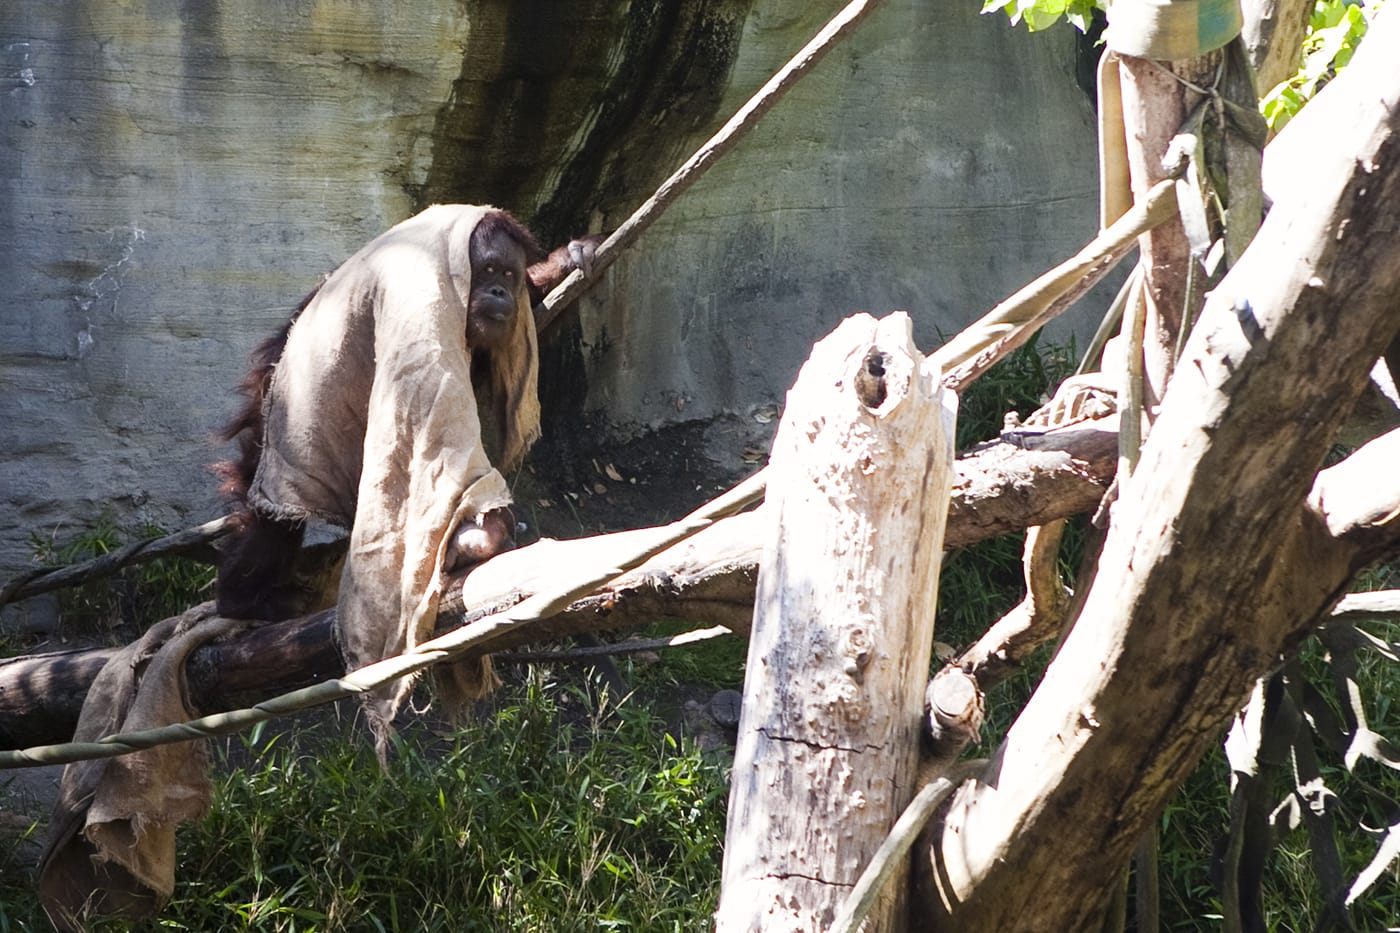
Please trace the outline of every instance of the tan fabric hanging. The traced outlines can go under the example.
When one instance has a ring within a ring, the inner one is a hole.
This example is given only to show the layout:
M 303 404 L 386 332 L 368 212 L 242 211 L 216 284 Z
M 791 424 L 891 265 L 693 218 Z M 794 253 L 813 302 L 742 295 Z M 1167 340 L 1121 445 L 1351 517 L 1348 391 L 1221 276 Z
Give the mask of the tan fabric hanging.
M 337 611 L 337 633 L 348 668 L 353 669 L 414 647 L 431 631 L 442 589 L 442 562 L 450 533 L 461 522 L 511 502 L 506 480 L 487 458 L 471 379 L 472 355 L 465 338 L 470 284 L 469 237 L 489 207 L 439 204 L 407 220 L 370 242 L 332 274 L 292 327 L 268 395 L 264 451 L 248 498 L 258 509 L 283 517 L 323 519 L 352 529 Z M 529 300 L 521 297 L 509 340 L 492 354 L 493 393 L 504 402 L 503 469 L 516 465 L 539 433 L 536 336 Z M 382 745 L 388 724 L 412 686 L 401 682 L 367 701 L 372 723 Z M 456 673 L 451 682 L 470 695 L 490 672 L 473 661 L 477 674 Z

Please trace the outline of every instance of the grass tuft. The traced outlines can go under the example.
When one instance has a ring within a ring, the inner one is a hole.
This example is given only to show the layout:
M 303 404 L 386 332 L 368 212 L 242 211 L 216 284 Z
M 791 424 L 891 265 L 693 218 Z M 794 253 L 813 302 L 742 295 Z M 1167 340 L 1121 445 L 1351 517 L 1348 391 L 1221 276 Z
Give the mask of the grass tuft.
M 254 762 L 222 779 L 211 816 L 181 836 L 183 882 L 164 916 L 165 924 L 182 929 L 519 931 L 577 929 L 689 930 L 706 927 L 715 904 L 724 827 L 725 773 L 722 765 L 675 741 L 651 713 L 628 702 L 599 701 L 580 688 L 560 686 L 536 671 L 488 716 L 435 740 L 423 733 L 398 742 L 389 771 L 382 772 L 363 740 L 337 739 L 312 750 L 289 738 L 249 750 Z

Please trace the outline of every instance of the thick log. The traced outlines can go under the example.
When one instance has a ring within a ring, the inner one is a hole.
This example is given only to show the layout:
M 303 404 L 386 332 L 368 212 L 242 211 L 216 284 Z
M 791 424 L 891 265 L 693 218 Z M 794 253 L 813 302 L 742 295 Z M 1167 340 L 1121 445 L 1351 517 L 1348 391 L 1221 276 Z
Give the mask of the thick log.
M 112 648 L 76 649 L 13 658 L 0 662 L 0 748 L 19 748 L 29 745 L 68 740 L 72 736 L 83 701 L 91 684 L 105 664 L 120 649 Z
M 1316 139 L 1309 172 L 1274 207 L 1251 247 L 1213 294 L 1180 362 L 1137 471 L 1122 489 L 1094 582 L 1076 624 L 986 772 L 960 789 L 925 852 L 938 894 L 921 906 L 946 915 L 938 922 L 958 931 L 1084 929 L 1097 926 L 1111 886 L 1146 829 L 1243 701 L 1254 683 L 1303 637 L 1341 594 L 1359 567 L 1400 547 L 1400 496 L 1393 469 L 1400 433 L 1373 441 L 1340 467 L 1317 474 L 1338 427 L 1364 385 L 1372 362 L 1400 330 L 1395 308 L 1400 292 L 1400 137 L 1400 10 L 1385 10 L 1348 68 L 1309 107 L 1340 107 L 1349 122 Z
M 827 929 L 891 826 L 913 797 L 924 691 L 932 645 L 938 575 L 952 476 L 955 396 L 940 389 L 941 370 L 916 351 L 907 315 L 897 312 L 878 322 L 866 314 L 853 316 L 815 346 L 789 395 L 770 461 L 766 509 L 771 517 L 762 556 L 735 757 L 716 930 L 720 933 Z M 861 927 L 868 931 L 904 930 L 905 881 L 895 880 L 894 895 L 878 902 Z
M 588 632 L 599 633 L 645 626 L 660 617 L 678 617 L 746 632 L 752 617 L 753 596 L 763 532 L 761 511 L 729 518 L 658 557 L 526 633 L 513 634 L 495 644 L 496 651 Z M 1017 436 L 1016 443 L 990 442 L 958 459 L 945 545 L 957 547 L 1096 508 L 1113 476 L 1116 451 L 1115 418 L 1108 418 L 1038 435 Z M 345 673 L 332 641 L 333 612 L 269 625 L 195 651 L 191 659 L 190 684 L 204 713 L 236 708 Z M 88 686 L 110 653 L 109 648 L 38 655 L 0 661 L 0 749 L 66 741 L 70 737 Z M 571 541 L 542 541 L 495 558 L 448 591 L 438 629 L 468 622 L 529 595 L 558 568 L 601 546 L 625 547 L 627 535 L 650 533 L 646 530 Z

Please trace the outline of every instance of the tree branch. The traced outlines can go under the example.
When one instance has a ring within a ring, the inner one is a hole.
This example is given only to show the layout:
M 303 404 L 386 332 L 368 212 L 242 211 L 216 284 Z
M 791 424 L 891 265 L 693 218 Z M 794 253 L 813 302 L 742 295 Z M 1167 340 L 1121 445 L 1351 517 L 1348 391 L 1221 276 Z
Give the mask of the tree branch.
M 786 93 L 793 85 L 810 71 L 838 41 L 854 29 L 877 4 L 877 0 L 851 0 L 820 32 L 776 73 L 708 140 L 684 163 L 622 224 L 597 248 L 589 274 L 576 269 L 534 309 L 537 329 L 542 333 L 551 325 L 564 308 L 600 278 L 603 272 L 665 209 L 702 176 L 715 161 L 730 150 Z
M 1358 552 L 1358 560 L 1374 552 L 1377 544 L 1394 538 L 1400 521 L 1400 469 L 1395 468 L 1400 461 L 1400 429 L 1395 429 L 1368 442 L 1341 462 L 1319 473 L 1306 503 L 1337 541 Z
M 1070 593 L 1061 580 L 1058 565 L 1058 555 L 1063 529 L 1063 520 L 1028 530 L 1023 561 L 1027 590 L 1025 598 L 986 632 L 980 639 L 946 666 L 967 671 L 983 692 L 1009 675 L 1038 647 L 1058 635 L 1065 622 L 1070 602 Z
M 37 569 L 12 578 L 0 590 L 0 609 L 7 604 L 112 574 L 124 567 L 141 564 L 166 556 L 186 554 L 207 549 L 212 543 L 230 532 L 233 526 L 229 517 L 224 517 L 162 537 L 134 542 L 87 561 L 62 567 Z
M 1348 123 L 1319 140 L 1306 185 L 1295 185 L 1292 198 L 1278 200 L 1253 244 L 1216 290 L 1186 348 L 1134 477 L 1123 487 L 1094 583 L 1076 625 L 980 781 L 960 788 L 926 854 L 939 897 L 924 905 L 961 929 L 1082 929 L 1095 923 L 1107 899 L 1104 880 L 1117 877 L 1146 827 L 1242 702 L 1252 683 L 1303 637 L 1343 592 L 1358 564 L 1396 548 L 1400 530 L 1385 521 L 1346 549 L 1304 502 L 1338 427 L 1364 385 L 1371 364 L 1400 329 L 1394 310 L 1400 288 L 1400 120 L 1400 16 L 1382 11 L 1356 58 L 1310 107 L 1350 107 Z
M 751 620 L 764 513 L 760 510 L 726 518 L 530 629 L 509 634 L 492 643 L 493 652 L 567 637 L 580 633 L 618 631 L 646 625 L 661 617 L 679 617 L 747 633 Z M 1079 425 L 1022 440 L 1032 450 L 1001 441 L 984 445 L 956 461 L 954 496 L 945 543 L 952 548 L 1094 508 L 1111 480 L 1116 449 L 1111 418 L 1101 424 Z M 332 639 L 333 609 L 312 616 L 261 626 L 228 641 L 205 646 L 191 655 L 189 679 L 199 707 L 209 712 L 244 706 L 345 673 Z M 66 740 L 71 734 L 88 687 L 109 654 L 110 648 L 0 660 L 0 748 L 18 748 Z M 524 599 L 556 578 L 558 568 L 594 555 L 600 547 L 624 551 L 652 529 L 567 541 L 543 541 L 500 555 L 448 587 L 440 612 L 440 630 L 471 621 Z

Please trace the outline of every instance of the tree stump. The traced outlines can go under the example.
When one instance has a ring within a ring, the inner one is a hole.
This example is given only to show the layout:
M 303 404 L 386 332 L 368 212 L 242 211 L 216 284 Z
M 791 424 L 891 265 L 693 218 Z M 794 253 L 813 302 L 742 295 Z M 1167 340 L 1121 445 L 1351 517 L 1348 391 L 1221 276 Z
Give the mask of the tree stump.
M 956 396 L 940 389 L 940 373 L 913 345 L 909 319 L 901 311 L 878 321 L 864 313 L 849 319 L 816 346 L 791 392 L 772 453 L 767 508 L 772 513 L 758 583 L 733 777 L 717 931 L 825 930 L 881 841 L 915 792 L 920 721 L 931 653 L 938 574 L 951 486 Z M 875 907 L 865 930 L 900 929 L 905 884 L 894 883 L 898 895 Z

